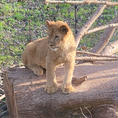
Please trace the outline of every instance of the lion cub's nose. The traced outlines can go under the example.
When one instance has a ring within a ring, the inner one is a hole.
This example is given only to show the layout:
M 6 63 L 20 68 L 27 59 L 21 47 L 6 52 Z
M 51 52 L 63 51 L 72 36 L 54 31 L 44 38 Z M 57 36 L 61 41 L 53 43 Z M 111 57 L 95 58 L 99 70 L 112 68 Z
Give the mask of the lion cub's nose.
M 50 44 L 50 46 L 55 46 L 52 44 Z

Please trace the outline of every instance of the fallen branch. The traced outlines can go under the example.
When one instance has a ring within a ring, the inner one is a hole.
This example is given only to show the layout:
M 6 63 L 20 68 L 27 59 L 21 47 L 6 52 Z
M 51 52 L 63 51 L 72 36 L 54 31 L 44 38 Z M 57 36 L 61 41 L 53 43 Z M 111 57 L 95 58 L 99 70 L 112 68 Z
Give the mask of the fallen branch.
M 110 24 L 98 27 L 87 31 L 86 34 L 94 33 L 95 32 L 109 28 L 113 27 L 111 28 L 116 27 L 118 27 L 118 23 L 113 23 L 115 24 Z
M 90 52 L 82 51 L 77 51 L 76 54 L 85 54 L 90 56 L 103 57 L 116 58 L 118 58 L 118 56 L 114 56 L 106 55 L 98 54 Z
M 64 4 L 62 3 L 71 4 L 97 4 L 110 6 L 114 6 L 118 5 L 118 2 L 102 1 L 96 0 L 90 0 L 76 1 L 78 0 L 74 1 L 72 1 L 68 0 L 70 1 L 66 0 L 62 1 L 54 0 L 56 1 L 49 0 L 45 0 L 45 3 L 48 4 L 48 3 L 53 4 Z
M 103 57 L 105 58 L 101 57 L 90 57 L 84 56 L 86 57 L 76 57 L 76 61 L 114 61 L 118 60 L 118 58 L 107 58 Z
M 85 35 L 88 30 L 99 16 L 101 15 L 103 11 L 106 7 L 106 5 L 103 5 L 99 7 L 94 14 L 90 19 L 89 21 L 88 19 L 88 21 L 80 31 L 77 35 L 75 39 L 76 39 L 76 41 L 77 45 L 76 45 L 78 48 L 78 45 L 83 36 Z
M 116 29 L 116 27 L 109 27 L 111 28 L 107 28 L 104 32 L 100 37 L 101 37 L 99 41 L 93 48 L 91 51 L 91 52 L 96 53 L 101 53 L 105 47 L 109 42 L 113 35 Z M 110 24 L 113 23 L 117 22 L 117 18 L 118 19 L 116 16 L 110 23 Z

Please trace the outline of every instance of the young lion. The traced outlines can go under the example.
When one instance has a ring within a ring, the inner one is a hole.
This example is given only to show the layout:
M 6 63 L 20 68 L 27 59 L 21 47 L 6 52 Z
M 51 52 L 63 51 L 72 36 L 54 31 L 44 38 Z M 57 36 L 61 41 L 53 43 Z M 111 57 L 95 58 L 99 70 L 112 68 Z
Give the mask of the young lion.
M 73 73 L 75 60 L 76 50 L 76 46 L 74 37 L 72 32 L 67 23 L 60 21 L 55 21 L 57 22 L 51 21 L 46 21 L 46 22 L 48 29 L 48 37 L 41 39 L 39 39 L 29 43 L 23 53 L 22 58 L 24 65 L 31 69 L 34 73 L 38 75 L 42 75 L 43 74 L 43 70 L 46 69 L 46 77 L 47 81 L 45 89 L 47 92 L 48 93 L 52 93 L 56 92 L 57 88 L 58 88 L 57 85 L 55 73 L 56 67 L 58 65 L 64 63 L 65 69 L 65 77 L 62 86 L 62 90 L 64 93 L 68 93 L 72 91 L 73 89 L 71 82 Z

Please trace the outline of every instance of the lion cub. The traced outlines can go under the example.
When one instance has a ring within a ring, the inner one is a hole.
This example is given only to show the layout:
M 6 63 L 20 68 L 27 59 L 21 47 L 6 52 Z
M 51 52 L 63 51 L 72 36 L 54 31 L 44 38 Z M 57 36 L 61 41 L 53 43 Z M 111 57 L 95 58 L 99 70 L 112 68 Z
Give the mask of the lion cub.
M 75 60 L 76 50 L 76 46 L 74 37 L 72 32 L 67 23 L 60 21 L 55 21 L 57 22 L 51 21 L 46 21 L 47 26 L 48 30 L 48 37 L 42 39 L 38 39 L 28 44 L 27 45 L 22 55 L 22 58 L 24 65 L 31 69 L 34 73 L 38 75 L 42 75 L 43 74 L 43 70 L 46 69 L 46 77 L 47 81 L 45 89 L 47 92 L 48 93 L 52 93 L 56 92 L 57 88 L 58 88 L 56 80 L 55 72 L 57 64 L 58 65 L 64 63 L 65 69 L 65 75 L 64 80 L 62 86 L 62 91 L 65 93 L 70 93 L 73 89 L 71 82 L 72 80 L 73 73 Z

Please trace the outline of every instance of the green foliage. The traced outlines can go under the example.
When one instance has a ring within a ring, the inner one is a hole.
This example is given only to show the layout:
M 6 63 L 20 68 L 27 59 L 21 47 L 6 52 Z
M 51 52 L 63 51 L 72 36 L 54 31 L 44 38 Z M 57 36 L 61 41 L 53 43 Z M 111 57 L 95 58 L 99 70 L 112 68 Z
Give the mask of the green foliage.
M 74 33 L 75 29 L 75 21 L 74 16 L 75 18 L 74 9 L 74 5 L 65 4 L 53 5 L 52 4 L 46 5 L 36 0 L 29 0 L 25 2 L 11 2 L 11 3 L 6 0 L 2 0 L 0 4 L 0 55 L 0 65 L 2 65 L 7 66 L 15 63 L 20 63 L 20 60 L 21 54 L 26 44 L 31 40 L 33 40 L 41 37 L 46 36 L 46 32 L 45 21 L 48 20 L 61 20 L 65 21 L 69 24 L 73 31 Z M 83 28 L 82 27 L 90 17 L 95 11 L 98 7 L 95 5 L 78 5 L 77 20 L 78 20 L 77 27 L 79 29 Z M 117 10 L 118 12 L 118 6 L 114 6 L 116 7 L 108 7 L 108 8 L 104 10 L 104 12 L 100 18 L 94 23 L 92 27 L 95 27 L 99 25 L 106 24 L 112 20 L 114 17 Z M 80 43 L 80 47 L 85 44 L 89 49 L 95 45 L 95 43 L 99 40 L 101 32 L 97 32 L 99 33 L 94 33 L 88 36 L 85 36 L 81 42 Z

